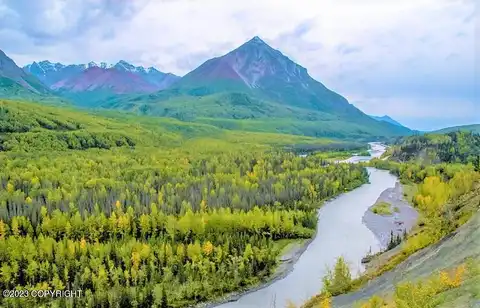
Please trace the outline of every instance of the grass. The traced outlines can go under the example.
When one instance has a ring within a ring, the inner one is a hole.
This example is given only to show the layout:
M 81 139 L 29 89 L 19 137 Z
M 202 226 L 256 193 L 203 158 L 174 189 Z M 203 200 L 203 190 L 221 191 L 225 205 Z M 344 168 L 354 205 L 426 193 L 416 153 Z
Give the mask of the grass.
M 391 215 L 393 214 L 390 203 L 385 202 L 377 202 L 371 209 L 371 211 L 375 214 L 385 216 Z M 398 208 L 397 209 L 398 211 Z
M 272 251 L 280 257 L 287 253 L 296 247 L 303 246 L 307 240 L 308 239 L 283 239 L 275 241 L 273 246 Z

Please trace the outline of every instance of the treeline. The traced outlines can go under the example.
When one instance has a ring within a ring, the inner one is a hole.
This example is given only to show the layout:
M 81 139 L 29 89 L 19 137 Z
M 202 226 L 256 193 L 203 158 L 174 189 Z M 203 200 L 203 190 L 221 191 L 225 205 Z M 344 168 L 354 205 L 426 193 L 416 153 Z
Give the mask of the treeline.
M 364 168 L 358 165 L 328 164 L 319 156 L 300 157 L 292 153 L 255 151 L 238 152 L 225 150 L 223 154 L 209 155 L 195 151 L 161 150 L 143 148 L 54 152 L 48 154 L 3 153 L 0 160 L 0 289 L 82 289 L 86 296 L 69 299 L 0 299 L 0 305 L 11 307 L 37 306 L 46 302 L 53 307 L 184 307 L 188 304 L 206 300 L 252 284 L 271 274 L 277 263 L 276 239 L 311 238 L 316 226 L 316 210 L 322 201 L 367 182 L 368 177 Z
M 139 151 L 123 150 L 105 152 L 65 153 L 52 153 L 48 155 L 37 155 L 33 161 L 31 156 L 13 155 L 0 160 L 0 219 L 7 220 L 14 216 L 20 215 L 29 217 L 35 223 L 40 214 L 40 207 L 45 206 L 50 213 L 56 209 L 67 211 L 74 206 L 82 215 L 94 211 L 97 206 L 108 215 L 112 212 L 114 204 L 119 201 L 125 211 L 129 205 L 137 215 L 147 212 L 152 203 L 156 203 L 160 210 L 168 214 L 178 214 L 188 208 L 198 212 L 203 204 L 209 208 L 230 207 L 234 209 L 251 210 L 256 206 L 273 205 L 288 209 L 313 209 L 310 200 L 318 201 L 335 195 L 343 191 L 357 186 L 367 179 L 366 171 L 360 167 L 352 165 L 332 165 L 317 157 L 302 158 L 288 153 L 271 153 L 267 154 L 245 153 L 219 155 L 212 157 L 196 158 L 178 157 L 178 153 L 158 153 L 145 149 L 143 153 Z
M 124 134 L 120 133 L 94 132 L 78 131 L 72 132 L 34 132 L 0 135 L 0 151 L 25 152 L 50 151 L 79 150 L 84 150 L 92 148 L 107 149 L 114 147 L 134 147 L 136 142 Z
M 406 137 L 401 140 L 393 148 L 391 158 L 402 162 L 406 162 L 415 159 L 419 159 L 423 161 L 435 163 L 460 163 L 465 164 L 472 163 L 480 172 L 480 135 L 475 133 L 458 131 L 442 135 L 440 134 L 430 134 Z

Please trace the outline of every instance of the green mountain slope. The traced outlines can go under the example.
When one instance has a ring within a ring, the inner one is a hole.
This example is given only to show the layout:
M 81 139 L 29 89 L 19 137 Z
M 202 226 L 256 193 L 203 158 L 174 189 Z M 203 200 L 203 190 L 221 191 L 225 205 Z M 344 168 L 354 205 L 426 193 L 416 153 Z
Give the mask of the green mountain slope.
M 376 121 L 359 110 L 340 95 L 328 89 L 324 85 L 310 77 L 307 70 L 294 62 L 256 37 L 233 51 L 221 57 L 210 59 L 178 81 L 173 88 L 151 94 L 136 96 L 123 96 L 111 97 L 102 101 L 101 107 L 133 111 L 145 115 L 166 116 L 188 121 L 194 121 L 212 124 L 223 128 L 290 133 L 312 136 L 332 136 L 340 138 L 358 138 L 369 139 L 387 136 L 407 135 L 411 133 L 410 129 L 385 122 Z
M 186 121 L 206 123 L 222 128 L 240 130 L 264 132 L 275 132 L 320 137 L 328 137 L 358 139 L 372 139 L 386 136 L 411 134 L 409 129 L 384 122 L 380 122 L 362 117 L 355 120 L 346 119 L 334 114 L 285 105 L 276 102 L 263 100 L 245 93 L 235 92 L 216 93 L 204 96 L 197 96 L 189 95 L 190 91 L 185 91 L 177 89 L 173 89 L 146 96 L 134 97 L 125 97 L 121 99 L 114 97 L 104 103 L 101 107 L 131 111 L 144 115 L 171 117 Z
M 406 127 L 397 121 L 386 115 L 382 116 L 369 116 L 378 121 L 380 121 L 386 122 L 399 126 Z
M 3 77 L 0 77 L 0 98 L 9 99 L 19 99 L 23 100 L 39 102 L 47 104 L 52 104 L 60 105 L 72 104 L 68 100 L 57 96 L 50 92 L 42 93 L 35 92 L 29 89 L 24 87 L 11 79 Z
M 15 62 L 10 58 L 0 49 L 0 98 L 19 99 L 43 102 L 48 103 L 58 103 L 65 104 L 66 100 L 59 98 L 46 86 L 38 79 L 34 76 L 25 72 L 24 70 L 17 66 Z

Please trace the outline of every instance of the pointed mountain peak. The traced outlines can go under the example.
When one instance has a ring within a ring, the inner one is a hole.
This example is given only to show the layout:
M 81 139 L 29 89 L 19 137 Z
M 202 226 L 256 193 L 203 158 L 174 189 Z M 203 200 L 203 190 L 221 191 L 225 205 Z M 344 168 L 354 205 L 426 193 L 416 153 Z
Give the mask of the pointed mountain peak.
M 187 75 L 182 82 L 193 84 L 204 84 L 206 79 L 219 80 L 228 80 L 246 86 L 251 89 L 256 88 L 263 88 L 270 87 L 272 82 L 278 83 L 280 80 L 286 85 L 291 84 L 295 84 L 303 88 L 308 88 L 313 79 L 308 75 L 307 70 L 294 62 L 277 50 L 265 43 L 260 37 L 256 36 L 244 43 L 244 44 L 223 56 L 211 59 L 203 64 L 198 68 Z
M 124 60 L 120 60 L 118 63 L 113 66 L 115 68 L 122 71 L 128 71 L 132 72 L 135 71 L 135 66 L 131 64 Z
M 245 47 L 258 48 L 260 47 L 272 49 L 269 45 L 258 36 L 256 36 L 251 39 L 243 44 L 239 48 Z
M 248 42 L 257 43 L 261 43 L 266 44 L 259 36 L 255 36 Z

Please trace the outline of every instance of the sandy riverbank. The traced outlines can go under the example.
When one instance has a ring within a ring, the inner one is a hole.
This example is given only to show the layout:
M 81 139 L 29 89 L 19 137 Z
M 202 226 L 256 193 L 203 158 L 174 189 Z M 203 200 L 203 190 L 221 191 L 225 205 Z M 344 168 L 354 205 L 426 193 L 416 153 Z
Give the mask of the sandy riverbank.
M 404 198 L 402 185 L 398 182 L 397 182 L 394 188 L 386 189 L 379 197 L 375 203 L 385 202 L 391 205 L 392 213 L 391 215 L 378 215 L 372 212 L 373 205 L 366 211 L 363 217 L 363 222 L 374 234 L 380 242 L 383 248 L 386 248 L 390 240 L 392 230 L 395 237 L 398 233 L 401 237 L 404 231 L 409 232 L 416 224 L 418 217 L 418 213 Z

